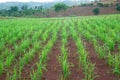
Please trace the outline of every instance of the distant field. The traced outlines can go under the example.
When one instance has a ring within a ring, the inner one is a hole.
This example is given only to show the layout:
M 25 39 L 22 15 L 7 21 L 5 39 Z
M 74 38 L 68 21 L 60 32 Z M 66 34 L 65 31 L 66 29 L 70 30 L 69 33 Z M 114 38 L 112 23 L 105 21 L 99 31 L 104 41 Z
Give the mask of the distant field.
M 120 80 L 120 15 L 115 15 L 101 16 L 79 17 L 47 18 L 36 19 L 32 18 L 0 18 L 0 80 Z

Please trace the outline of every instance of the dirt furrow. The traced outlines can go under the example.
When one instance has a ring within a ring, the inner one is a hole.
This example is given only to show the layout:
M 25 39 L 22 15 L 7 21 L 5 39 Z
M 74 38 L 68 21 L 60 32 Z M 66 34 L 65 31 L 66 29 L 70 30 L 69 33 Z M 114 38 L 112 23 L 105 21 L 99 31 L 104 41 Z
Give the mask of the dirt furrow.
M 61 75 L 62 75 L 61 68 L 58 58 L 61 52 L 60 50 L 62 49 L 60 49 L 61 45 L 60 40 L 57 40 L 57 41 L 54 45 L 51 51 L 48 56 L 48 59 L 46 67 L 47 71 L 44 71 L 43 74 L 42 80 L 59 80 Z
M 94 47 L 92 43 L 86 40 L 83 40 L 84 44 L 85 44 L 86 48 L 87 51 L 89 56 L 89 61 L 90 59 L 92 63 L 95 64 L 95 72 L 97 76 L 96 76 L 95 80 L 118 80 L 116 76 L 112 73 L 111 69 L 107 63 L 105 59 L 100 59 L 96 52 Z
M 25 65 L 21 73 L 21 79 L 19 80 L 23 79 L 21 80 L 31 80 L 30 74 L 32 70 L 37 68 L 36 63 L 37 62 L 39 61 L 39 56 L 38 58 L 39 54 L 37 53 L 36 53 L 34 58 L 27 64 Z
M 78 64 L 79 66 L 79 61 L 78 57 L 79 59 L 77 51 L 77 45 L 76 47 L 75 43 L 72 38 L 68 38 L 68 45 L 67 46 L 69 55 L 68 56 L 68 61 L 71 63 L 70 68 L 71 73 L 68 79 L 69 80 L 82 80 L 84 77 L 84 75 L 81 68 L 79 70 Z
M 6 75 L 6 73 L 2 73 L 4 74 L 0 75 L 0 80 L 6 80 L 7 73 Z

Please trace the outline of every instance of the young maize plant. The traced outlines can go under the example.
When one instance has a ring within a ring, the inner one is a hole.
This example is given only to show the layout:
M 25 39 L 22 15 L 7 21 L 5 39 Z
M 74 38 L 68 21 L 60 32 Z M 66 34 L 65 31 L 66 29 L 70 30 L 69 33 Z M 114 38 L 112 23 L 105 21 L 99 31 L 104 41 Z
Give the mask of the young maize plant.
M 107 57 L 108 57 L 108 64 L 113 67 L 113 71 L 114 73 L 119 75 L 120 73 L 120 54 L 119 53 L 114 55 L 112 55 L 109 53 Z
M 3 72 L 4 67 L 2 61 L 0 61 L 0 76 Z
M 66 80 L 70 74 L 69 63 L 67 59 L 68 59 L 68 55 L 67 50 L 65 46 L 67 45 L 67 41 L 68 35 L 66 30 L 67 28 L 67 26 L 66 26 L 62 28 L 62 32 L 64 33 L 61 34 L 62 38 L 62 42 L 61 51 L 62 53 L 60 57 L 59 55 L 59 60 L 62 67 L 63 75 L 62 74 L 61 79 Z
M 58 23 L 56 21 L 50 28 L 49 30 L 48 28 L 42 36 L 43 43 L 44 42 L 45 42 L 50 35 L 47 33 L 50 33 L 53 28 L 54 30 L 54 26 Z

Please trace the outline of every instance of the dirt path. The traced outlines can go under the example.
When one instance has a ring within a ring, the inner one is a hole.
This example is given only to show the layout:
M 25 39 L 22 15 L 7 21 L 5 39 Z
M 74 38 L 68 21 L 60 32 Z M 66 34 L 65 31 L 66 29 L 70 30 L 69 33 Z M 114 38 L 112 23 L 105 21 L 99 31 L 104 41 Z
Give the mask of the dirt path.
M 105 59 L 101 59 L 98 57 L 96 52 L 95 51 L 93 44 L 86 40 L 83 40 L 84 43 L 86 47 L 87 53 L 88 51 L 89 59 L 93 62 L 91 63 L 95 64 L 96 69 L 95 70 L 96 75 L 99 75 L 94 79 L 97 80 L 120 80 L 118 79 L 117 78 L 111 71 L 111 67 L 110 69 L 109 65 L 107 65 L 107 63 Z
M 60 76 L 62 75 L 60 63 L 59 65 L 58 55 L 59 56 L 61 52 L 60 49 L 61 51 L 60 46 L 61 48 L 60 40 L 57 40 L 57 41 L 54 45 L 51 51 L 48 56 L 47 69 L 47 71 L 43 72 L 43 75 L 42 80 L 59 80 Z
M 79 69 L 78 65 L 79 63 L 77 51 L 77 45 L 76 47 L 75 43 L 72 38 L 69 38 L 68 41 L 68 45 L 67 46 L 69 55 L 68 56 L 68 60 L 71 64 L 72 63 L 73 66 L 70 66 L 70 69 L 71 73 L 68 79 L 69 80 L 82 80 L 84 77 L 82 70 L 83 69 Z

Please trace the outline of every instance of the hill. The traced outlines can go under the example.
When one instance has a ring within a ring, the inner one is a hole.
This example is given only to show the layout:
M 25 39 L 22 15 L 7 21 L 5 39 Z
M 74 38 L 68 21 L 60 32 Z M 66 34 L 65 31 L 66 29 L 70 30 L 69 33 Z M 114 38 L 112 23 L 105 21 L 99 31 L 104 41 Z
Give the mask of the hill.
M 81 3 L 87 3 L 91 1 L 89 0 L 82 1 L 82 0 L 81 1 L 77 0 L 76 1 L 70 0 L 66 0 L 68 1 L 64 0 L 60 1 L 62 0 L 57 0 L 53 2 L 43 2 L 45 3 L 41 2 L 8 2 L 0 3 L 0 9 L 8 9 L 12 6 L 15 5 L 13 6 L 18 6 L 20 8 L 24 5 L 28 5 L 28 8 L 35 8 L 35 6 L 43 6 L 45 8 L 49 8 L 56 4 L 56 3 L 61 2 L 62 2 L 70 6 L 75 5 L 77 5 Z

